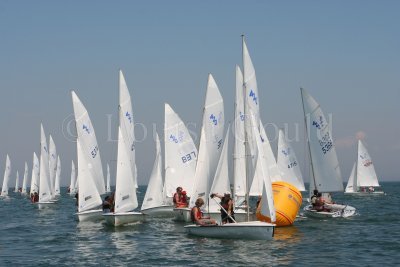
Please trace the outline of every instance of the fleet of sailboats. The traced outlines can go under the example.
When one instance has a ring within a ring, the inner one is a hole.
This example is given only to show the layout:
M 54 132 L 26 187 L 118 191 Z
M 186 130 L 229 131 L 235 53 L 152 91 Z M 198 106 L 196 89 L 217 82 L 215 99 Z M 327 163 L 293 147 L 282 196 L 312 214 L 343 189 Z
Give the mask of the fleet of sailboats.
M 185 124 L 169 104 L 165 103 L 164 132 L 164 158 L 162 153 L 159 135 L 155 134 L 155 158 L 149 181 L 140 211 L 136 210 L 139 205 L 137 194 L 138 184 L 133 111 L 131 97 L 123 73 L 119 70 L 119 115 L 117 157 L 114 202 L 114 210 L 105 213 L 102 208 L 102 194 L 111 193 L 110 169 L 107 163 L 107 175 L 105 184 L 98 142 L 88 112 L 75 92 L 71 91 L 77 137 L 76 142 L 77 170 L 72 160 L 69 194 L 77 197 L 77 216 L 79 221 L 94 221 L 103 220 L 115 226 L 145 221 L 145 215 L 157 217 L 174 217 L 177 221 L 192 222 L 191 211 L 199 197 L 205 201 L 204 214 L 218 221 L 218 225 L 206 226 L 191 224 L 184 227 L 188 234 L 203 237 L 272 240 L 277 222 L 277 210 L 274 201 L 273 185 L 277 182 L 289 183 L 301 191 L 306 191 L 298 159 L 284 132 L 280 128 L 276 158 L 262 123 L 259 106 L 260 102 L 255 70 L 244 37 L 242 37 L 242 49 L 243 71 L 236 65 L 236 73 L 233 133 L 233 188 L 229 173 L 229 142 L 230 126 L 225 130 L 224 100 L 213 76 L 208 75 L 199 144 L 196 146 Z M 310 193 L 316 189 L 327 200 L 322 211 L 317 209 L 310 203 L 303 208 L 306 216 L 320 218 L 350 217 L 356 215 L 356 208 L 349 205 L 333 203 L 330 198 L 331 192 L 342 192 L 354 194 L 385 194 L 375 189 L 380 186 L 371 157 L 361 140 L 358 141 L 357 160 L 354 165 L 345 190 L 332 135 L 332 125 L 326 118 L 318 102 L 305 90 L 301 88 L 301 96 L 305 122 L 307 151 L 310 168 Z M 40 129 L 40 157 L 33 153 L 30 195 L 38 194 L 39 199 L 36 203 L 39 208 L 54 206 L 61 194 L 61 160 L 51 134 L 48 143 L 42 123 Z M 232 192 L 235 205 L 235 219 L 233 223 L 221 224 L 221 206 L 216 198 L 211 198 L 211 193 Z M 173 208 L 172 199 L 177 187 L 183 187 L 190 198 L 188 207 Z M 7 154 L 1 193 L 1 198 L 8 198 L 11 172 L 11 162 Z M 28 195 L 28 165 L 25 161 L 21 194 Z M 250 197 L 261 197 L 256 216 L 250 209 Z M 14 193 L 20 192 L 20 177 L 17 169 Z

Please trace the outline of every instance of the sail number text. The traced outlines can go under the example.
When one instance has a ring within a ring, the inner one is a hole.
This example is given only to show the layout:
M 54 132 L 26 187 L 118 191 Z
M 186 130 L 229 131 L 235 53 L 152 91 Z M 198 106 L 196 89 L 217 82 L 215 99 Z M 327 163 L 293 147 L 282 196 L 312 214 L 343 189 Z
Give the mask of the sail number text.
M 321 147 L 323 154 L 325 154 L 332 148 L 333 144 L 332 140 L 328 131 L 319 141 L 319 143 Z
M 196 158 L 196 154 L 195 151 L 190 152 L 192 153 L 187 154 L 182 157 L 182 161 L 183 163 L 187 163 L 187 162 L 191 161 L 191 160 Z

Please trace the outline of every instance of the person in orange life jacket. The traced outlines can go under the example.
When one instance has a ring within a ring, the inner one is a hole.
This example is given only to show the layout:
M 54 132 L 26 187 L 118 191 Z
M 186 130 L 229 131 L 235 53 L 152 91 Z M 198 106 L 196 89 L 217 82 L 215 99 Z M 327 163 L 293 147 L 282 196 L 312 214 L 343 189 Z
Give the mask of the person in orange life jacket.
M 200 208 L 204 205 L 204 201 L 202 198 L 198 198 L 195 203 L 195 205 L 191 210 L 191 216 L 192 222 L 198 225 L 203 225 L 201 226 L 210 225 L 215 225 L 218 223 L 213 219 L 212 219 L 209 217 L 204 217 L 202 212 Z
M 232 223 L 235 221 L 231 220 L 233 219 L 235 219 L 234 214 L 234 210 L 233 201 L 230 195 L 230 194 L 229 190 L 222 195 L 215 193 L 211 194 L 211 198 L 215 197 L 215 196 L 221 199 L 220 205 L 224 208 L 224 209 L 221 209 L 221 221 L 223 224 L 228 223 Z M 230 217 L 229 218 L 228 213 L 230 216 Z
M 176 192 L 173 197 L 174 206 L 177 208 L 183 207 L 187 207 L 188 205 L 186 196 L 186 192 L 184 191 L 183 191 L 182 187 L 177 187 Z M 183 192 L 185 192 L 185 195 L 183 195 Z

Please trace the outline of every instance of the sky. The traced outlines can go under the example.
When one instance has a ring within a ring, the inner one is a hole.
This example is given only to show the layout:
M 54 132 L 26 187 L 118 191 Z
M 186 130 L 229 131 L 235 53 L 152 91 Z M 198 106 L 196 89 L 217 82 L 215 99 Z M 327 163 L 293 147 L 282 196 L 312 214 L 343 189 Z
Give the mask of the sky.
M 344 182 L 348 179 L 357 151 L 357 137 L 362 139 L 371 155 L 380 181 L 399 181 L 400 147 L 399 102 L 400 96 L 400 32 L 400 1 L 373 1 L 367 0 L 337 1 L 137 1 L 42 1 L 1 0 L 0 5 L 0 124 L 0 172 L 4 171 L 6 155 L 10 156 L 12 167 L 12 188 L 16 170 L 23 174 L 25 160 L 31 169 L 33 152 L 40 153 L 40 122 L 55 141 L 62 165 L 62 186 L 70 183 L 71 160 L 76 161 L 71 90 L 75 90 L 88 111 L 97 135 L 104 171 L 106 163 L 110 163 L 112 180 L 114 185 L 117 152 L 118 98 L 118 70 L 123 71 L 132 99 L 136 125 L 136 148 L 139 184 L 147 185 L 155 155 L 154 132 L 163 135 L 164 103 L 169 103 L 187 124 L 197 145 L 208 73 L 212 73 L 223 96 L 227 121 L 232 121 L 235 84 L 235 64 L 241 65 L 241 37 L 243 33 L 257 74 L 261 116 L 273 149 L 277 147 L 277 128 L 284 128 L 304 170 L 304 181 L 309 182 L 305 150 L 303 114 L 299 88 L 303 87 L 319 102 L 324 112 L 333 121 L 333 136 Z

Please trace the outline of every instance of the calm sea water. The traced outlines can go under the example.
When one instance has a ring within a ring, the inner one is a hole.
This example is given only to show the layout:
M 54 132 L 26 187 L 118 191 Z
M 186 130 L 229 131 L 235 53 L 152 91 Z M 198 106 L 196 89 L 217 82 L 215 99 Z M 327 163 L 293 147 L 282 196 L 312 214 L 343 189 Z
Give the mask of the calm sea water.
M 10 193 L 10 199 L 0 199 L 1 222 L 0 227 L 0 266 L 96 266 L 100 264 L 104 266 L 152 266 L 156 265 L 177 266 L 187 265 L 196 266 L 221 266 L 225 265 L 236 266 L 309 266 L 319 264 L 326 266 L 392 266 L 400 266 L 400 183 L 382 183 L 383 190 L 388 194 L 381 196 L 353 196 L 341 194 L 334 194 L 334 200 L 357 207 L 357 216 L 345 219 L 340 218 L 328 220 L 300 219 L 291 227 L 277 228 L 274 239 L 270 241 L 223 240 L 192 237 L 186 234 L 182 224 L 168 219 L 151 219 L 143 223 L 115 228 L 101 223 L 79 223 L 74 213 L 75 209 L 74 199 L 65 193 L 53 208 L 39 210 L 26 199 L 15 193 Z M 139 202 L 143 199 L 146 187 L 139 187 Z

